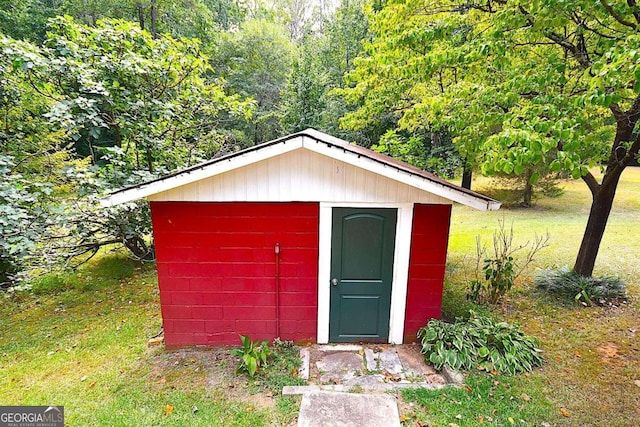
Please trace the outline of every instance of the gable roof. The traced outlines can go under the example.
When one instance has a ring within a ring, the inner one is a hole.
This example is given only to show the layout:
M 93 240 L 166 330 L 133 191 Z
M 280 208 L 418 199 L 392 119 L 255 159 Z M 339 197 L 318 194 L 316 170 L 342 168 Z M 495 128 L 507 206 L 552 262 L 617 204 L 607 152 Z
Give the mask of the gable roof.
M 419 189 L 483 211 L 499 209 L 501 203 L 484 195 L 460 187 L 427 172 L 390 157 L 350 143 L 313 129 L 307 130 L 245 149 L 222 157 L 216 158 L 148 182 L 118 190 L 101 199 L 102 206 L 112 206 L 143 198 L 208 178 L 298 149 L 306 149 L 370 171 Z

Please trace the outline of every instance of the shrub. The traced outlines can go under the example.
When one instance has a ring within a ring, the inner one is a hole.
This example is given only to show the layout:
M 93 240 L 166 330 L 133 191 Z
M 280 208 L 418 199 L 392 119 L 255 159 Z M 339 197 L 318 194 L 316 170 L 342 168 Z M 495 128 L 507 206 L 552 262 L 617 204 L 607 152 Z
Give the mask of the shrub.
M 252 377 L 253 377 L 261 366 L 265 366 L 267 363 L 267 359 L 270 354 L 270 349 L 268 348 L 267 341 L 262 341 L 262 343 L 253 342 L 249 337 L 240 335 L 240 339 L 243 345 L 243 348 L 230 350 L 232 354 L 241 358 L 238 367 L 238 372 L 245 371 Z
M 555 270 L 547 270 L 540 273 L 534 280 L 536 286 L 540 289 L 551 294 L 558 295 L 566 298 L 570 298 L 584 305 L 590 306 L 594 304 L 602 305 L 609 301 L 621 300 L 626 298 L 626 285 L 618 278 L 610 276 L 598 277 L 584 277 L 566 267 Z
M 521 332 L 518 325 L 512 325 L 505 322 L 495 322 L 485 316 L 474 315 L 467 321 L 457 321 L 453 324 L 434 319 L 418 331 L 418 336 L 421 340 L 423 354 L 427 363 L 431 363 L 438 369 L 445 365 L 454 369 L 496 371 L 508 374 L 531 371 L 535 366 L 541 366 L 542 358 L 537 339 L 526 335 Z
M 535 240 L 521 245 L 513 245 L 513 226 L 509 230 L 505 229 L 504 220 L 499 220 L 499 228 L 493 233 L 493 256 L 487 256 L 487 247 L 481 243 L 480 237 L 476 237 L 477 257 L 475 275 L 475 279 L 470 281 L 467 294 L 467 298 L 475 303 L 497 304 L 503 296 L 510 291 L 516 280 L 520 276 L 527 266 L 534 261 L 534 256 L 541 250 L 548 246 L 549 238 L 548 234 L 544 237 L 536 236 Z M 515 259 L 515 254 L 526 249 L 527 251 L 524 258 L 519 264 Z

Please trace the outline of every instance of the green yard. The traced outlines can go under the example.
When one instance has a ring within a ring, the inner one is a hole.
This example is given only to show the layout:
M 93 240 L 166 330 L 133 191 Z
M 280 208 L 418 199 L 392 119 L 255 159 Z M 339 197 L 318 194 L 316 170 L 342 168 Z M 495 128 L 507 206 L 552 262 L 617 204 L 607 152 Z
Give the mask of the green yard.
M 147 346 L 147 339 L 159 331 L 161 320 L 153 265 L 139 266 L 121 256 L 108 255 L 82 268 L 80 272 L 39 282 L 36 293 L 22 293 L 3 300 L 0 309 L 0 402 L 4 405 L 64 405 L 67 426 L 184 426 L 233 426 L 288 425 L 295 417 L 298 401 L 281 398 L 269 389 L 272 384 L 248 384 L 244 378 L 235 378 L 229 357 L 220 349 L 192 354 L 188 351 L 168 352 Z M 520 323 L 525 331 L 540 338 L 545 354 L 545 365 L 531 374 L 512 377 L 472 376 L 464 389 L 435 392 L 412 392 L 402 396 L 414 406 L 403 405 L 405 425 L 461 426 L 490 425 L 599 425 L 634 426 L 640 418 L 640 264 L 640 167 L 625 170 L 596 267 L 596 274 L 617 274 L 627 282 L 630 301 L 617 307 L 590 308 L 559 302 L 534 290 L 527 276 L 491 315 Z M 578 181 L 565 183 L 565 193 L 557 199 L 540 199 L 535 209 L 507 209 L 485 214 L 458 206 L 454 208 L 451 229 L 448 280 L 444 308 L 451 316 L 465 307 L 464 280 L 472 275 L 476 235 L 482 235 L 488 242 L 501 217 L 514 228 L 516 241 L 525 241 L 548 230 L 551 246 L 541 253 L 535 267 L 572 265 L 585 223 L 589 203 L 586 185 Z M 475 188 L 487 184 L 482 179 Z

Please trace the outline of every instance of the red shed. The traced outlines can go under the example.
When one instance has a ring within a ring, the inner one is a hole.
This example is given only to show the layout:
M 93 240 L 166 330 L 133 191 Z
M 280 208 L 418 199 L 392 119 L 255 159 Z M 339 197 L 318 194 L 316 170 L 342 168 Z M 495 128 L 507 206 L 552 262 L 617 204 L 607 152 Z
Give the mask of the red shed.
M 452 202 L 458 202 L 482 210 L 498 210 L 499 202 L 457 186 L 407 164 L 311 129 L 197 165 L 154 181 L 115 192 L 102 200 L 105 207 L 146 197 L 151 207 L 166 347 L 238 343 L 238 333 L 258 340 L 276 338 L 323 343 L 360 341 L 398 343 L 415 338 L 417 330 L 431 318 L 439 318 Z

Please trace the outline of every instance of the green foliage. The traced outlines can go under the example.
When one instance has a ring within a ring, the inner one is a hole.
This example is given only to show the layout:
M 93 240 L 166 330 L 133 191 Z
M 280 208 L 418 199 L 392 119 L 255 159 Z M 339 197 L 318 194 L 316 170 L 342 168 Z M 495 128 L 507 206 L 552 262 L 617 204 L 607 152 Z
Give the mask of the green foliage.
M 267 365 L 267 358 L 271 353 L 267 341 L 263 341 L 260 343 L 254 342 L 247 336 L 240 335 L 240 339 L 242 343 L 243 347 L 239 349 L 235 349 L 231 350 L 231 353 L 236 356 L 240 357 L 238 372 L 245 371 L 252 377 L 255 375 L 258 369 Z
M 472 280 L 469 285 L 469 289 L 468 298 L 474 302 L 479 302 L 485 300 L 491 304 L 495 304 L 505 295 L 510 291 L 514 284 L 515 277 L 514 264 L 514 258 L 509 256 L 503 259 L 485 259 L 483 267 L 484 275 L 484 281 L 478 280 Z
M 504 220 L 500 220 L 498 229 L 493 234 L 493 256 L 486 257 L 487 249 L 481 243 L 480 236 L 476 238 L 477 257 L 476 270 L 476 279 L 469 281 L 468 299 L 476 303 L 483 303 L 496 304 L 512 289 L 516 280 L 528 265 L 534 261 L 534 256 L 541 250 L 548 246 L 549 236 L 543 237 L 537 237 L 534 241 L 518 246 L 514 246 L 513 239 L 513 226 L 507 231 L 504 226 Z M 527 248 L 527 253 L 519 266 L 513 255 Z M 481 260 L 482 264 L 482 274 L 480 274 Z
M 50 184 L 30 180 L 15 171 L 16 166 L 12 157 L 0 155 L 0 288 L 8 287 L 18 279 L 17 275 L 24 269 L 38 241 L 48 236 L 48 226 L 52 225 L 47 213 L 52 188 Z
M 539 344 L 535 338 L 527 336 L 521 332 L 518 325 L 511 325 L 505 322 L 495 322 L 487 317 L 473 314 L 468 321 L 458 321 L 454 323 L 448 323 L 438 320 L 432 320 L 418 332 L 426 362 L 432 364 L 438 369 L 445 365 L 454 369 L 496 371 L 508 374 L 531 371 L 535 366 L 541 366 L 543 360 L 540 353 Z
M 12 155 L 8 160 L 33 176 L 23 179 L 12 169 L 1 186 L 13 200 L 12 212 L 19 213 L 25 231 L 20 244 L 13 236 L 12 261 L 3 256 L 3 270 L 29 255 L 40 269 L 68 263 L 74 266 L 95 255 L 101 246 L 121 242 L 139 259 L 153 259 L 152 247 L 147 241 L 151 227 L 148 206 L 143 203 L 131 203 L 103 210 L 97 203 L 98 197 L 117 188 L 136 184 L 215 155 L 226 143 L 226 131 L 221 129 L 220 120 L 232 118 L 243 122 L 250 114 L 253 104 L 225 94 L 221 82 L 211 79 L 212 70 L 207 57 L 201 53 L 199 41 L 162 36 L 156 39 L 133 23 L 111 20 L 96 21 L 94 26 L 79 25 L 66 15 L 49 21 L 48 37 L 43 46 L 0 36 L 0 111 L 7 124 L 0 136 L 2 150 Z M 54 192 L 52 207 L 45 212 L 40 195 Z M 45 172 L 50 184 L 38 184 L 38 176 Z M 48 223 L 46 228 L 38 227 L 40 218 Z M 29 237 L 30 233 L 38 236 L 38 245 Z M 13 224 L 14 230 L 20 230 L 19 224 Z
M 223 35 L 215 47 L 215 51 L 212 55 L 216 64 L 216 73 L 225 79 L 227 89 L 242 97 L 249 97 L 255 100 L 256 106 L 250 123 L 239 118 L 232 117 L 231 125 L 245 134 L 240 143 L 245 146 L 267 141 L 282 136 L 279 119 L 279 107 L 281 100 L 281 93 L 285 87 L 292 63 L 294 47 L 288 38 L 282 25 L 264 20 L 256 19 L 243 22 L 237 30 Z
M 365 131 L 353 132 L 340 127 L 339 118 L 353 109 L 347 106 L 343 97 L 334 90 L 345 87 L 344 74 L 354 68 L 354 60 L 362 50 L 361 42 L 368 34 L 367 20 L 362 10 L 362 0 L 342 0 L 333 14 L 324 20 L 321 31 L 309 31 L 302 39 L 298 47 L 298 54 L 294 61 L 282 99 L 281 112 L 281 121 L 283 129 L 287 132 L 295 132 L 311 127 L 318 129 L 338 137 L 368 146 L 377 141 L 379 131 L 373 133 L 371 128 Z
M 539 273 L 535 278 L 534 283 L 540 289 L 550 294 L 559 296 L 573 300 L 587 306 L 596 305 L 603 305 L 611 301 L 617 301 L 626 299 L 626 284 L 619 278 L 610 276 L 598 277 L 584 277 L 566 267 L 555 270 L 546 270 Z
M 250 390 L 257 392 L 261 392 L 268 391 L 275 395 L 281 392 L 282 387 L 293 385 L 304 385 L 307 383 L 297 375 L 301 364 L 299 349 L 292 341 L 282 341 L 277 337 L 270 348 L 269 364 L 261 368 L 256 374 L 250 384 Z
M 401 132 L 393 128 L 380 137 L 379 142 L 371 148 L 376 151 L 388 155 L 445 178 L 453 178 L 462 167 L 463 161 L 452 144 L 450 136 L 446 132 L 424 133 L 413 133 L 408 136 L 406 131 Z
M 487 174 L 531 175 L 526 179 L 533 185 L 546 173 L 563 172 L 575 179 L 583 178 L 593 195 L 588 228 L 573 269 L 591 276 L 609 212 L 621 172 L 640 154 L 638 123 L 640 115 L 640 15 L 634 2 L 594 2 L 590 0 L 493 2 L 446 0 L 395 0 L 367 5 L 371 35 L 347 80 L 353 85 L 340 91 L 358 109 L 345 115 L 341 124 L 350 129 L 362 129 L 389 113 L 397 114 L 400 129 L 411 131 L 450 131 L 461 156 Z M 607 164 L 601 180 L 596 179 L 589 168 Z

